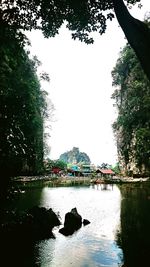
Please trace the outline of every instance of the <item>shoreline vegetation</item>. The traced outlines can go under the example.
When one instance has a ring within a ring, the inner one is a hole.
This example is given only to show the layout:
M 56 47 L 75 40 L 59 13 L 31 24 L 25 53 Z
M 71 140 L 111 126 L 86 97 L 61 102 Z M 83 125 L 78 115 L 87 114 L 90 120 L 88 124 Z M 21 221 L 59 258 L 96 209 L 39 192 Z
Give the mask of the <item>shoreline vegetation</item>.
M 116 176 L 112 178 L 93 177 L 87 176 L 89 177 L 72 177 L 68 176 L 58 177 L 52 177 L 48 175 L 44 175 L 40 176 L 20 176 L 15 178 L 12 182 L 13 184 L 17 184 L 21 186 L 36 186 L 38 183 L 39 187 L 40 185 L 49 186 L 71 186 L 82 185 L 87 186 L 97 184 L 113 184 L 132 183 L 150 182 L 150 177 L 144 178 L 123 177 Z

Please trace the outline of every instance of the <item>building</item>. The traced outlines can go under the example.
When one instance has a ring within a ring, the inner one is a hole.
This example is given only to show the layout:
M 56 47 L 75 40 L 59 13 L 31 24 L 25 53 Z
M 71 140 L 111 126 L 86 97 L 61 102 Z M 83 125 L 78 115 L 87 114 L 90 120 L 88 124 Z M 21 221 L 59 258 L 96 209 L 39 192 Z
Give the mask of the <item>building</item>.
M 97 169 L 96 171 L 97 175 L 103 178 L 114 178 L 112 177 L 116 174 L 110 169 Z

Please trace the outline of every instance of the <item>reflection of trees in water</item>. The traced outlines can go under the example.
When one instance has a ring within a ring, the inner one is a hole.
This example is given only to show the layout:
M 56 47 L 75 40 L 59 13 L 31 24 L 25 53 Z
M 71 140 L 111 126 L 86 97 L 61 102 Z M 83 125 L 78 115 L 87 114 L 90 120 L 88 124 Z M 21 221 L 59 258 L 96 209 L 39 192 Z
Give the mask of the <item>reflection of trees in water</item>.
M 135 185 L 121 185 L 120 189 L 122 197 L 121 208 L 121 233 L 118 234 L 118 245 L 120 245 L 123 250 L 124 256 L 124 267 L 141 267 L 150 266 L 150 258 L 149 254 L 150 250 L 150 189 L 149 184 L 143 184 Z
M 24 236 L 17 235 L 15 236 L 10 234 L 9 230 L 4 236 L 0 236 L 1 252 L 1 266 L 29 267 L 33 267 L 38 266 L 36 262 L 39 253 L 37 244 L 35 244 L 39 242 L 34 242 L 30 237 L 29 232 L 26 232 Z M 23 214 L 23 212 L 35 206 L 39 206 L 41 203 L 43 195 L 43 190 L 41 186 L 40 188 L 37 182 L 37 188 L 35 188 L 35 183 L 30 183 L 30 187 L 25 187 L 21 188 L 26 191 L 23 195 L 21 189 L 10 199 L 4 202 L 1 206 L 0 215 L 5 214 L 0 219 L 5 223 L 10 222 L 11 219 L 13 222 L 13 216 L 17 219 L 14 214 Z
M 35 248 L 35 244 L 34 244 L 30 241 L 26 241 L 19 237 L 17 235 L 15 239 L 9 238 L 9 236 L 8 236 L 4 239 L 6 240 L 1 239 L 1 260 L 2 266 L 6 266 L 25 267 L 31 267 L 36 266 L 35 263 L 34 252 Z M 27 235 L 29 234 L 27 233 L 26 233 Z

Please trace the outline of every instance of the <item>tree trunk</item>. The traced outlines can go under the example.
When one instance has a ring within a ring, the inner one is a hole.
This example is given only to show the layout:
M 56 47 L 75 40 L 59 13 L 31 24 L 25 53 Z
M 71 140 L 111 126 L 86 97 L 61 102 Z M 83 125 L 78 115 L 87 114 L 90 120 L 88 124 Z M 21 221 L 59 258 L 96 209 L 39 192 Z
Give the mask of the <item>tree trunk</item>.
M 127 8 L 124 3 L 123 0 L 113 0 L 114 8 L 115 13 L 118 21 L 129 43 L 135 52 L 140 62 L 143 69 L 149 80 L 150 80 L 150 30 L 147 25 L 143 22 L 132 17 L 128 11 Z

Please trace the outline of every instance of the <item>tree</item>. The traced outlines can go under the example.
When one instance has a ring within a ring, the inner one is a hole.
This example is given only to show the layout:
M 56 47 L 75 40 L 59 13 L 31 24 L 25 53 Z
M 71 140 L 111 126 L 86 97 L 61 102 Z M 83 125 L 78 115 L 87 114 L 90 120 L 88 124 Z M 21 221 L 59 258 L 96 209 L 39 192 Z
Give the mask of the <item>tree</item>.
M 57 168 L 62 169 L 60 170 L 65 170 L 67 167 L 67 165 L 64 161 L 60 160 L 55 160 L 54 163 L 54 167 Z
M 124 0 L 113 0 L 115 14 L 121 27 L 124 32 L 127 39 L 129 43 L 135 52 L 140 62 L 143 69 L 149 80 L 150 80 L 150 48 L 150 30 L 147 24 L 146 23 L 136 19 L 130 15 L 123 1 Z M 136 2 L 140 2 L 138 1 L 128 1 L 131 3 Z
M 66 27 L 73 32 L 71 37 L 80 39 L 88 44 L 93 42 L 93 38 L 89 34 L 94 31 L 98 31 L 101 35 L 106 31 L 107 25 L 107 20 L 112 20 L 114 16 L 114 10 L 120 26 L 123 30 L 128 41 L 134 50 L 141 63 L 144 70 L 150 81 L 150 31 L 146 24 L 132 17 L 128 11 L 127 8 L 122 0 L 88 0 L 57 0 L 53 1 L 35 0 L 26 0 L 28 1 L 20 0 L 3 0 L 0 5 L 0 22 L 6 23 L 17 29 L 29 30 L 36 29 L 41 29 L 45 37 L 55 36 L 63 23 L 67 22 Z M 141 0 L 126 0 L 127 4 L 133 5 Z
M 115 101 L 118 112 L 118 116 L 116 121 L 113 125 L 114 131 L 116 136 L 117 142 L 118 151 L 120 160 L 123 165 L 125 170 L 129 173 L 139 173 L 143 175 L 148 175 L 150 167 L 150 119 L 149 121 L 150 113 L 150 82 L 144 74 L 134 52 L 128 44 L 123 48 L 123 49 L 115 67 L 112 72 L 113 80 L 113 85 L 118 88 L 113 93 L 112 97 Z
M 115 174 L 120 175 L 121 171 L 119 163 L 117 162 L 115 165 L 111 166 L 111 169 Z
M 107 163 L 103 163 L 99 165 L 99 168 L 104 169 L 110 169 L 111 167 L 111 165 Z
M 24 46 L 27 41 L 24 35 L 10 27 L 1 25 L 0 32 L 0 56 L 1 60 L 0 65 L 0 77 L 1 75 L 0 84 L 0 132 L 0 169 L 4 176 L 5 177 L 13 176 L 27 170 L 31 173 L 37 173 L 41 171 L 43 163 L 43 122 L 46 115 L 46 101 L 44 97 L 44 93 L 41 89 L 39 81 L 36 72 L 38 62 L 36 58 L 32 59 L 29 58 L 29 52 L 24 49 Z
M 45 168 L 46 172 L 52 171 L 53 168 L 59 168 L 61 170 L 65 170 L 67 167 L 67 165 L 64 161 L 60 160 L 52 160 L 48 158 L 45 160 Z

